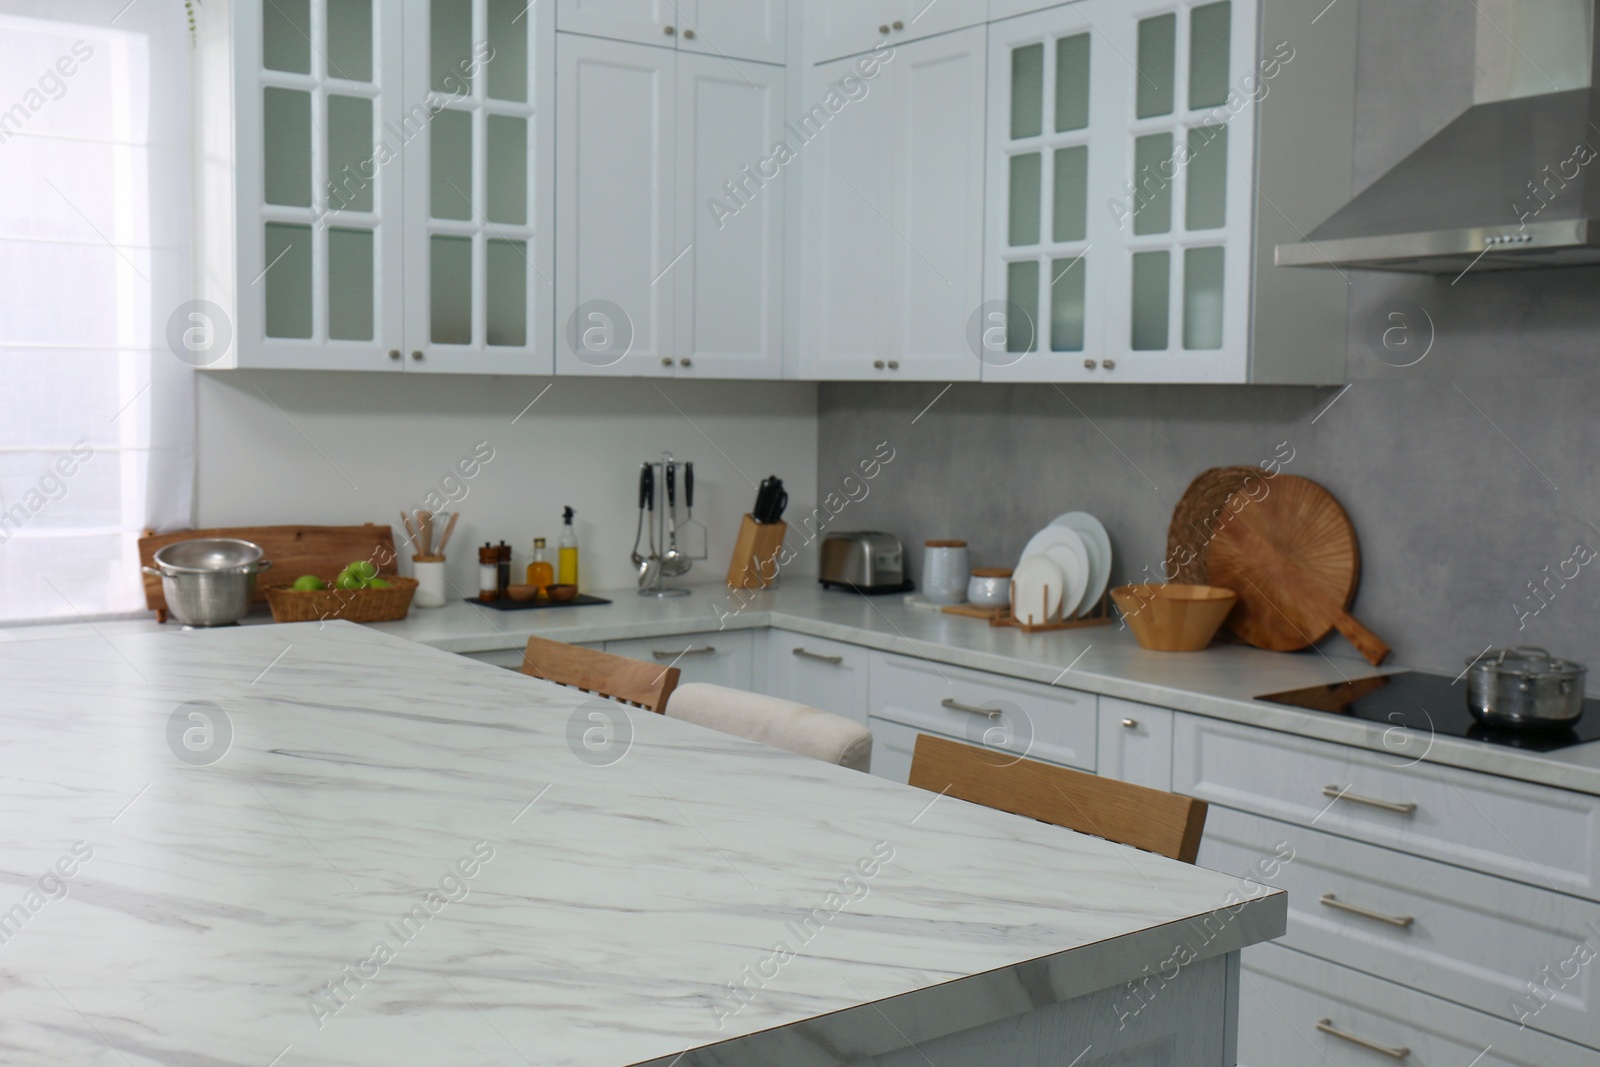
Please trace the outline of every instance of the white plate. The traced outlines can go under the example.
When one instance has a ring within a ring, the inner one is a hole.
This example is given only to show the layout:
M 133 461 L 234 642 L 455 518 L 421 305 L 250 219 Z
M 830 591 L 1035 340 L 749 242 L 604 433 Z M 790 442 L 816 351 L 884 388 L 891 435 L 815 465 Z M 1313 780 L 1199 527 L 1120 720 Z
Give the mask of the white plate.
M 1013 616 L 1017 621 L 1032 624 L 1042 624 L 1055 615 L 1061 604 L 1064 577 L 1058 562 L 1043 553 L 1025 557 L 1018 565 L 1013 574 L 1013 587 L 1014 601 Z M 1048 617 L 1042 618 L 1036 614 L 1042 608 L 1048 612 Z
M 1070 618 L 1076 615 L 1087 587 L 1090 571 L 1089 557 L 1082 538 L 1073 530 L 1062 527 L 1047 527 L 1033 537 L 1024 550 L 1023 558 L 1039 554 L 1048 555 L 1061 567 L 1064 582 L 1062 605 L 1062 618 Z
M 1112 551 L 1108 533 L 1103 525 L 1097 518 L 1085 512 L 1068 512 L 1051 521 L 1051 526 L 1072 529 L 1079 534 L 1088 552 L 1090 573 L 1084 598 L 1079 607 L 1078 615 L 1086 615 L 1096 607 L 1108 588 L 1112 562 Z

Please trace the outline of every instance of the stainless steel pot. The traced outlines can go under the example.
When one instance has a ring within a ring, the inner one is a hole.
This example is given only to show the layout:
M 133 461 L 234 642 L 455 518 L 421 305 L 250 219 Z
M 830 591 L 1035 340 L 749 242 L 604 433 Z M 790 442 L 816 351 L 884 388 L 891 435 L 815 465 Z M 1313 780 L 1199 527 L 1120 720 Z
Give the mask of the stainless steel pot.
M 1545 649 L 1534 647 L 1520 647 L 1512 649 L 1492 650 L 1467 663 L 1469 712 L 1481 723 L 1498 728 L 1523 729 L 1563 729 L 1572 727 L 1583 715 L 1586 669 L 1583 665 L 1553 658 Z
M 271 568 L 271 561 L 262 559 L 264 549 L 244 539 L 204 538 L 170 544 L 155 553 L 153 567 L 143 567 L 144 573 L 161 578 L 166 603 L 173 616 L 189 626 L 202 627 L 231 625 L 244 616 L 249 609 L 257 574 Z

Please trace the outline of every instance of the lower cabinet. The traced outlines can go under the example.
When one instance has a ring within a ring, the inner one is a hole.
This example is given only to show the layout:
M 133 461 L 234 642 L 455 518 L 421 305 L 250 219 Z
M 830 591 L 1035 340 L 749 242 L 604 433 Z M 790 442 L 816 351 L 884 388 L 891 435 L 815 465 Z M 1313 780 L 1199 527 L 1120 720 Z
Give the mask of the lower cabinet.
M 1110 697 L 1101 697 L 1099 701 L 1099 725 L 1096 766 L 1098 775 L 1168 792 L 1172 787 L 1172 754 L 1174 711 Z
M 869 725 L 874 735 L 873 772 L 904 782 L 916 733 L 929 733 L 1015 755 L 1090 771 L 1096 767 L 1097 696 L 942 664 L 914 657 L 875 652 L 871 656 Z
M 707 683 L 749 691 L 753 688 L 753 645 L 751 632 L 715 632 L 607 642 L 604 650 L 609 653 L 680 668 L 680 684 Z
M 767 693 L 847 717 L 863 725 L 868 725 L 868 692 L 871 652 L 861 647 L 774 628 L 766 634 L 765 682 L 763 688 Z
M 1315 1064 L 1321 1067 L 1368 1067 L 1388 1063 L 1404 1063 L 1408 1067 L 1593 1067 L 1598 1054 L 1585 1048 L 1378 978 L 1271 943 L 1244 950 L 1240 988 L 1239 1067 L 1282 1067 L 1293 1064 Z

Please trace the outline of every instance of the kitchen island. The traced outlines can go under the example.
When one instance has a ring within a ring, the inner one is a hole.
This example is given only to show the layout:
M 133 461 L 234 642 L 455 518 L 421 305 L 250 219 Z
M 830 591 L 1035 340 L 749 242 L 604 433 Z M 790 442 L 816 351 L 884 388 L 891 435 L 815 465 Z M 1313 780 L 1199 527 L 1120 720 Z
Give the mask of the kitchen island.
M 0 789 L 0 971 L 7 989 L 0 1044 L 5 1061 L 87 1064 L 372 1065 L 520 1063 L 588 1065 L 1073 1064 L 1232 1064 L 1240 949 L 1284 932 L 1285 895 L 1272 889 L 649 715 L 348 623 L 0 642 L 7 775 Z

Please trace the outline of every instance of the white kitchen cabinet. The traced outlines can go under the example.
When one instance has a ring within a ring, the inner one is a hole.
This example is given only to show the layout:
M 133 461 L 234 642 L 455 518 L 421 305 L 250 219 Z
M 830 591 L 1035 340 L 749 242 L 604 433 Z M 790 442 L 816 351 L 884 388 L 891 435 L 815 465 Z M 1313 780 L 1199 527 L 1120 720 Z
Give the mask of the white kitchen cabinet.
M 917 732 L 935 734 L 991 750 L 998 759 L 1029 758 L 1094 772 L 1096 759 L 1097 699 L 1094 695 L 946 665 L 916 657 L 873 652 L 870 670 L 870 714 L 873 719 L 894 722 Z
M 782 630 L 772 630 L 767 633 L 766 693 L 838 714 L 867 726 L 869 710 L 870 651 L 862 647 Z
M 1203 866 L 1284 889 L 1289 893 L 1288 931 L 1279 944 L 1492 1014 L 1526 1015 L 1530 1027 L 1572 1040 L 1600 1044 L 1600 986 L 1581 973 L 1574 949 L 1595 936 L 1592 926 L 1600 926 L 1600 905 L 1549 890 L 1454 868 L 1322 832 L 1216 807 L 1209 814 L 1198 862 Z M 1533 996 L 1526 985 L 1543 977 L 1546 966 L 1557 977 L 1547 999 Z M 1260 864 L 1274 860 L 1271 876 L 1262 877 Z
M 676 376 L 753 379 L 781 377 L 785 191 L 779 163 L 772 158 L 772 147 L 784 137 L 784 68 L 679 52 L 678 61 L 677 233 L 685 253 L 670 273 L 675 276 Z
M 1275 944 L 1261 944 L 1242 952 L 1238 1054 L 1238 1067 L 1282 1067 L 1287 1064 L 1316 1064 L 1320 1067 L 1365 1067 L 1402 1062 L 1409 1067 L 1590 1067 L 1597 1053 L 1532 1030 L 1520 1030 L 1514 1021 L 1478 1012 Z
M 895 48 L 923 38 L 964 28 L 983 25 L 989 15 L 981 0 L 836 0 L 806 0 L 806 53 L 809 63 L 821 63 L 864 52 L 885 44 Z
M 668 666 L 676 666 L 680 671 L 680 684 L 700 682 L 749 691 L 753 686 L 752 637 L 751 633 L 722 631 L 705 633 L 605 642 L 605 652 Z
M 305 0 L 269 3 L 241 0 L 202 9 L 196 63 L 201 105 L 197 228 L 202 296 L 222 312 L 218 336 L 232 339 L 225 352 L 197 354 L 195 362 L 212 367 L 549 373 L 551 123 L 545 111 L 552 79 L 553 24 L 546 11 L 511 0 Z M 429 325 L 449 324 L 439 341 Z
M 1099 702 L 1099 725 L 1097 751 L 1097 773 L 1105 777 L 1165 791 L 1172 790 L 1172 746 L 1174 711 L 1109 697 L 1100 697 Z
M 558 44 L 559 118 L 557 202 L 557 368 L 560 374 L 711 377 L 777 377 L 781 375 L 782 184 L 759 185 L 742 168 L 760 166 L 781 134 L 783 99 L 781 69 L 572 34 L 561 34 Z
M 404 117 L 416 126 L 414 143 L 405 150 L 406 246 L 405 308 L 408 370 L 459 373 L 550 373 L 555 369 L 551 344 L 553 302 L 552 261 L 553 122 L 549 109 L 554 81 L 553 58 L 535 37 L 536 15 L 513 0 L 429 0 L 408 5 L 405 75 L 407 101 L 430 101 Z
M 883 59 L 875 55 L 818 66 L 808 73 L 806 98 L 819 103 L 794 122 L 808 137 L 800 152 L 804 169 L 800 376 L 832 380 L 976 380 L 980 363 L 968 336 L 982 297 L 985 29 L 973 28 L 896 48 Z
M 1076 0 L 989 0 L 989 18 L 991 22 L 1031 13 L 1049 8 L 1060 6 Z
M 673 51 L 563 33 L 557 43 L 558 86 L 557 265 L 557 373 L 588 375 L 671 376 L 674 366 L 677 263 L 683 251 L 676 243 L 677 59 Z
M 703 53 L 724 58 L 753 60 L 777 64 L 785 63 L 786 0 L 557 0 L 557 28 L 561 31 Z

